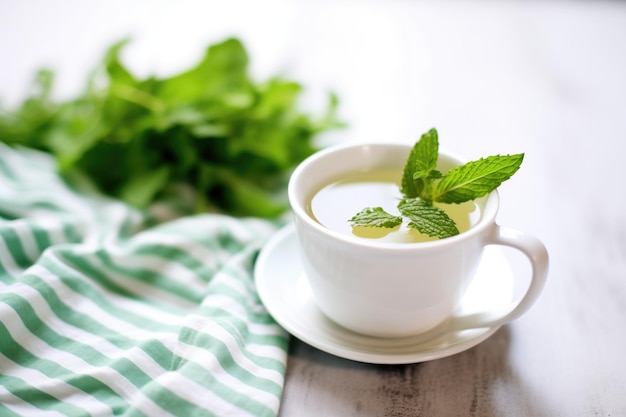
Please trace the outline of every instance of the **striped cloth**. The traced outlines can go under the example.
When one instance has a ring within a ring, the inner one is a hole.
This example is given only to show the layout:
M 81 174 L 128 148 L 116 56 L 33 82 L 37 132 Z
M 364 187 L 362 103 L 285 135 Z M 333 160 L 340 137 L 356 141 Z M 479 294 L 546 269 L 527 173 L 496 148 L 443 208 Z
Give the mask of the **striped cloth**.
M 253 262 L 260 247 L 278 226 L 259 219 L 240 219 L 214 214 L 179 217 L 167 210 L 140 212 L 122 203 L 96 194 L 82 194 L 67 186 L 56 173 L 54 163 L 48 155 L 27 149 L 12 149 L 0 144 L 0 416 L 275 416 L 278 412 L 284 379 L 288 336 L 266 312 L 256 293 L 252 276 Z

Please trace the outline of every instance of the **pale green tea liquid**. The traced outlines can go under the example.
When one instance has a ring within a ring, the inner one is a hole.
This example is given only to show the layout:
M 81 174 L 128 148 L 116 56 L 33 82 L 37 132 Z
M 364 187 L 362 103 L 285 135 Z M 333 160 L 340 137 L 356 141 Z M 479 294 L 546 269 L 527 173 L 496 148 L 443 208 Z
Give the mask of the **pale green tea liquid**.
M 407 226 L 408 221 L 393 229 L 372 227 L 352 227 L 348 220 L 363 208 L 368 207 L 381 207 L 390 214 L 400 215 L 397 205 L 402 197 L 399 188 L 399 182 L 402 176 L 402 171 L 394 170 L 382 170 L 355 175 L 343 180 L 332 183 L 324 187 L 313 196 L 308 207 L 309 214 L 321 224 L 335 231 L 345 234 L 391 242 L 424 242 L 438 239 L 422 234 L 414 229 Z M 456 223 L 458 230 L 462 233 L 477 223 L 480 218 L 480 211 L 473 201 L 460 204 L 434 204 L 444 210 Z

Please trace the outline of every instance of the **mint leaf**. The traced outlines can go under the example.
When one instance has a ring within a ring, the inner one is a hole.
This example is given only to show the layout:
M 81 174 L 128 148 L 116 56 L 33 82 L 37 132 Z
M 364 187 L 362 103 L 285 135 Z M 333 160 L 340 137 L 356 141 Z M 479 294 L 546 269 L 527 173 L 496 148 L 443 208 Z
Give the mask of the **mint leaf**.
M 440 171 L 436 170 L 431 170 L 427 177 L 427 178 L 432 179 L 439 179 L 443 177 L 443 175 Z
M 375 227 L 393 228 L 400 225 L 403 219 L 399 216 L 395 216 L 386 212 L 380 207 L 369 207 L 363 209 L 349 220 L 352 226 Z
M 432 129 L 422 135 L 419 141 L 415 144 L 410 153 L 404 168 L 401 186 L 401 192 L 408 198 L 414 198 L 419 197 L 426 184 L 425 178 L 428 178 L 431 173 L 436 167 L 438 155 L 438 135 L 436 129 Z
M 408 226 L 414 228 L 422 233 L 432 237 L 444 238 L 453 236 L 459 233 L 454 221 L 442 210 L 434 206 L 429 202 L 417 199 L 404 199 L 399 203 L 398 207 L 402 215 L 406 217 L 410 220 Z
M 169 166 L 163 166 L 155 170 L 139 173 L 134 177 L 129 179 L 125 184 L 120 191 L 120 197 L 126 201 L 136 206 L 142 207 L 147 205 L 153 199 L 155 194 L 162 188 L 169 178 L 170 170 Z
M 503 182 L 511 177 L 519 169 L 525 154 L 503 155 L 496 155 L 470 162 L 455 168 L 444 174 L 436 169 L 439 155 L 438 132 L 433 128 L 421 136 L 420 140 L 411 149 L 403 170 L 400 189 L 403 198 L 398 205 L 401 216 L 394 216 L 385 212 L 381 207 L 364 209 L 348 221 L 354 226 L 381 227 L 395 227 L 403 222 L 404 218 L 408 219 L 408 226 L 417 230 L 421 233 L 433 237 L 442 238 L 458 235 L 459 231 L 453 219 L 443 210 L 434 206 L 432 202 L 449 203 L 461 203 L 481 197 L 493 191 Z
M 470 162 L 449 171 L 441 180 L 437 185 L 433 197 L 434 201 L 445 203 L 460 203 L 481 197 L 493 191 L 503 182 L 511 177 L 519 168 L 522 162 L 524 154 L 516 154 L 514 155 L 496 155 Z

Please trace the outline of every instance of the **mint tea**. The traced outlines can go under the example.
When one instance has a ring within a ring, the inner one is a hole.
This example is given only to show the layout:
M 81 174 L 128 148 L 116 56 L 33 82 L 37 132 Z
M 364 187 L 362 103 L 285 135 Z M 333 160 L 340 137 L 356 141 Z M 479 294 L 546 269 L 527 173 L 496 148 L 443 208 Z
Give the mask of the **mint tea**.
M 313 196 L 307 209 L 312 218 L 329 229 L 348 235 L 388 242 L 425 242 L 439 239 L 426 235 L 407 225 L 408 220 L 394 228 L 366 227 L 361 226 L 353 227 L 348 221 L 356 212 L 365 207 L 381 207 L 387 212 L 393 214 L 399 214 L 397 206 L 402 197 L 399 187 L 403 171 L 396 169 L 385 169 L 356 174 L 329 184 L 323 187 Z M 433 204 L 445 211 L 455 222 L 460 234 L 469 229 L 480 220 L 480 211 L 474 200 L 459 204 Z

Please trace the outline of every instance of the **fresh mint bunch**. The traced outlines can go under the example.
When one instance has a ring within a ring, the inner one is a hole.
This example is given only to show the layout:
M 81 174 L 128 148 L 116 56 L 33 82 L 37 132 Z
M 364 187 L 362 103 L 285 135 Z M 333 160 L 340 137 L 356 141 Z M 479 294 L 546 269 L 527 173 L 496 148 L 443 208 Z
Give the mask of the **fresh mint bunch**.
M 403 171 L 400 189 L 403 196 L 397 207 L 400 213 L 398 216 L 385 212 L 381 207 L 365 208 L 348 220 L 352 226 L 393 228 L 399 226 L 404 219 L 408 219 L 408 226 L 431 237 L 444 238 L 460 234 L 457 226 L 445 211 L 433 205 L 434 202 L 450 204 L 458 204 L 476 199 L 490 193 L 507 180 L 520 168 L 524 154 L 504 155 L 496 155 L 469 162 L 454 168 L 444 174 L 436 169 L 439 152 L 438 133 L 434 128 L 424 134 L 411 150 Z
M 285 189 L 288 177 L 295 166 L 319 148 L 313 140 L 318 134 L 342 125 L 336 118 L 337 96 L 330 94 L 325 113 L 315 116 L 303 111 L 299 103 L 305 86 L 283 76 L 276 76 L 260 81 L 252 77 L 249 67 L 250 59 L 244 44 L 234 37 L 208 46 L 197 63 L 174 75 L 140 77 L 123 64 L 121 56 L 128 41 L 124 40 L 109 47 L 78 96 L 67 100 L 54 100 L 54 72 L 40 69 L 31 89 L 32 93 L 15 110 L 9 111 L 0 107 L 0 142 L 42 150 L 53 154 L 64 177 L 74 183 L 76 178 L 88 179 L 102 192 L 140 208 L 146 208 L 159 201 L 173 201 L 187 212 L 219 211 L 230 215 L 276 218 L 288 208 Z

